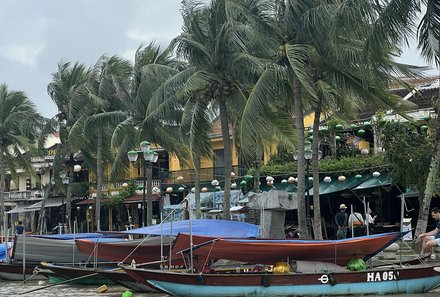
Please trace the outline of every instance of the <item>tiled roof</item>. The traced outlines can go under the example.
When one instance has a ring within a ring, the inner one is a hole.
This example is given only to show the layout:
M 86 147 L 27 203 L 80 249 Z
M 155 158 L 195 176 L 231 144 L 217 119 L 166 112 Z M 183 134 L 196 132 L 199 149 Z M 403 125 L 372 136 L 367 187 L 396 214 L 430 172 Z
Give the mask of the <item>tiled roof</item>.
M 436 98 L 439 98 L 440 94 L 439 81 L 440 83 L 439 77 L 430 77 L 428 78 L 423 78 L 411 80 L 405 80 L 410 84 L 414 86 L 414 91 L 411 92 L 406 89 L 401 88 L 397 89 L 390 89 L 391 92 L 396 95 L 415 104 L 416 106 L 415 110 L 432 109 L 433 105 Z M 366 106 L 364 110 L 357 116 L 358 120 L 366 120 L 371 118 L 375 113 L 378 109 L 371 106 Z

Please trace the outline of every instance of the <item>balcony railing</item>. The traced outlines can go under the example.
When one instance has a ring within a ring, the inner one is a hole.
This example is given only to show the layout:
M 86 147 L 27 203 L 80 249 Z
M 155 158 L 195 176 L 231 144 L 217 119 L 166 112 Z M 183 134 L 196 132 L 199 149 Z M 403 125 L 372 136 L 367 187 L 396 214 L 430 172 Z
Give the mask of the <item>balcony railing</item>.
M 27 200 L 33 197 L 32 192 L 33 191 L 9 191 L 11 192 L 6 192 L 4 193 L 4 197 L 5 201 L 20 201 Z

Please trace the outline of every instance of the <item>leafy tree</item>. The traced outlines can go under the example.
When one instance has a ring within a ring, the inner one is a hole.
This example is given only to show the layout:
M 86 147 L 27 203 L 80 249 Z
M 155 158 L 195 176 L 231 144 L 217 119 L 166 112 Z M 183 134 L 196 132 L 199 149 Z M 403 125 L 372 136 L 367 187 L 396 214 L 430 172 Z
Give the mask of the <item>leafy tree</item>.
M 116 125 L 124 118 L 120 116 L 120 112 L 124 107 L 124 101 L 128 100 L 130 92 L 132 68 L 129 62 L 116 56 L 108 57 L 104 55 L 98 61 L 93 68 L 90 76 L 90 80 L 86 82 L 84 86 L 86 94 L 88 98 L 88 104 L 84 106 L 85 111 L 70 131 L 69 136 L 69 143 L 72 143 L 75 149 L 83 152 L 85 159 L 89 164 L 89 168 L 94 168 L 97 176 L 96 189 L 96 207 L 95 224 L 98 231 L 101 231 L 100 214 L 102 193 L 103 171 L 103 160 L 110 164 L 113 160 L 110 145 L 110 139 Z M 95 160 L 95 167 L 93 164 L 91 158 Z
M 47 87 L 49 95 L 56 105 L 58 109 L 58 113 L 55 118 L 58 127 L 60 139 L 60 145 L 57 150 L 55 158 L 59 159 L 61 162 L 54 162 L 58 167 L 54 167 L 54 180 L 56 185 L 61 189 L 66 192 L 66 214 L 68 218 L 67 228 L 69 229 L 71 225 L 71 192 L 73 180 L 74 168 L 74 155 L 76 152 L 72 143 L 69 142 L 69 132 L 76 123 L 78 119 L 80 119 L 84 112 L 89 112 L 84 108 L 88 103 L 88 99 L 84 94 L 84 85 L 88 80 L 91 72 L 84 65 L 77 63 L 73 64 L 69 63 L 59 63 L 57 72 L 52 75 L 52 81 Z M 63 170 L 68 174 L 69 178 L 67 189 L 65 191 L 60 179 L 59 174 Z M 61 169 L 62 165 L 66 169 Z M 52 126 L 53 122 L 48 124 Z
M 38 155 L 38 151 L 34 144 L 42 118 L 38 113 L 35 106 L 27 97 L 24 92 L 18 91 L 9 91 L 7 84 L 1 84 L 0 87 L 0 178 L 0 202 L 4 233 L 8 228 L 8 216 L 5 209 L 4 192 L 5 194 L 5 178 L 8 169 L 13 179 L 17 177 L 17 168 L 24 169 L 28 172 L 35 175 L 35 171 L 31 165 L 29 158 L 26 157 L 26 153 L 33 155 Z M 6 258 L 8 261 L 8 253 L 6 253 Z M 5 245 L 7 251 L 7 239 Z

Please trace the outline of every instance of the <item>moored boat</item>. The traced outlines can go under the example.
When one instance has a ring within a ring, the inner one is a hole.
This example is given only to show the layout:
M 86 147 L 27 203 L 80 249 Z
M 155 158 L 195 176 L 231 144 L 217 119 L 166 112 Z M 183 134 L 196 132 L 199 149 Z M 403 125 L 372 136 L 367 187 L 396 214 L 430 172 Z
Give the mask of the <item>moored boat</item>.
M 300 272 L 282 273 L 223 273 L 219 274 L 199 273 L 183 273 L 155 270 L 149 270 L 124 266 L 123 269 L 131 276 L 161 291 L 174 296 L 187 297 L 216 297 L 249 296 L 255 297 L 308 296 L 326 296 L 371 294 L 375 295 L 394 294 L 412 294 L 426 292 L 435 288 L 440 284 L 440 266 L 415 265 L 413 266 L 385 266 L 363 271 L 328 271 L 305 273 Z
M 183 255 L 187 255 L 191 254 L 200 258 L 219 259 L 225 259 L 253 263 L 257 259 L 259 264 L 272 264 L 280 260 L 297 259 L 329 262 L 344 266 L 354 257 L 358 257 L 366 261 L 403 236 L 401 232 L 393 232 L 391 233 L 377 234 L 340 240 L 295 240 L 250 239 L 216 238 L 180 233 L 176 239 L 170 256 L 176 258 Z M 190 238 L 195 245 L 190 248 Z
M 97 272 L 95 268 L 79 267 L 73 267 L 57 265 L 43 262 L 39 271 L 39 273 L 45 276 L 49 279 L 49 283 L 55 284 L 61 282 L 69 280 L 73 283 L 84 285 L 108 285 L 114 283 Z

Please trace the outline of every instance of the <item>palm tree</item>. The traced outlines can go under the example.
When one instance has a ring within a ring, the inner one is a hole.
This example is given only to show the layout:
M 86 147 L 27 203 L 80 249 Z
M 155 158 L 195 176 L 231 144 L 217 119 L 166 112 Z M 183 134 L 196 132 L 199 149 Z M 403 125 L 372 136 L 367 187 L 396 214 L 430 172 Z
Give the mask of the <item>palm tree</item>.
M 110 139 L 116 124 L 121 121 L 120 110 L 124 108 L 124 101 L 127 101 L 130 95 L 131 78 L 132 68 L 129 62 L 116 56 L 108 57 L 104 55 L 98 61 L 95 65 L 90 76 L 90 80 L 84 85 L 89 102 L 84 108 L 84 112 L 69 132 L 69 142 L 75 150 L 82 151 L 89 164 L 90 156 L 95 160 L 95 166 L 89 166 L 89 168 L 96 168 L 97 181 L 96 186 L 96 203 L 95 207 L 96 211 L 95 218 L 97 231 L 101 230 L 100 216 L 102 194 L 103 166 L 102 164 L 104 160 L 108 162 L 112 161 L 112 153 L 110 147 Z
M 271 58 L 275 61 L 264 71 L 249 98 L 243 120 L 252 132 L 265 127 L 264 117 L 254 118 L 254 114 L 263 114 L 272 103 L 266 103 L 269 90 L 278 90 L 274 98 L 287 106 L 294 118 L 297 131 L 298 167 L 298 212 L 299 226 L 302 236 L 310 237 L 305 221 L 304 184 L 304 112 L 315 112 L 313 153 L 314 199 L 314 218 L 316 223 L 315 236 L 321 238 L 318 184 L 319 179 L 318 162 L 318 131 L 321 112 L 338 113 L 352 117 L 357 108 L 363 104 L 375 105 L 388 109 L 396 109 L 398 98 L 391 96 L 386 92 L 390 82 L 397 82 L 390 74 L 391 72 L 413 74 L 411 70 L 392 62 L 390 57 L 398 50 L 388 43 L 371 45 L 375 33 L 370 24 L 377 19 L 356 15 L 357 10 L 346 4 L 351 1 L 336 0 L 331 2 L 307 1 L 275 1 L 276 19 L 263 27 L 270 34 L 263 39 L 273 38 L 279 45 L 278 56 Z M 409 107 L 402 104 L 400 110 Z M 352 18 L 356 18 L 356 22 L 349 22 Z
M 241 114 L 246 98 L 243 91 L 249 89 L 252 82 L 247 71 L 243 70 L 241 63 L 234 63 L 237 59 L 236 55 L 244 51 L 253 44 L 252 28 L 243 24 L 244 16 L 234 9 L 239 1 L 217 0 L 207 4 L 203 1 L 183 1 L 182 12 L 184 21 L 183 32 L 172 41 L 178 56 L 188 61 L 190 67 L 176 79 L 181 87 L 178 94 L 178 98 L 189 98 L 196 95 L 206 98 L 207 108 L 216 110 L 220 123 L 224 148 L 224 186 L 223 219 L 230 219 L 230 195 L 232 160 L 232 153 L 230 127 L 233 122 L 231 118 L 231 111 Z
M 9 91 L 6 84 L 0 84 L 0 128 L 1 133 L 0 144 L 0 202 L 5 240 L 7 246 L 7 236 L 6 231 L 8 228 L 8 217 L 5 208 L 4 194 L 5 192 L 5 179 L 7 170 L 9 170 L 13 178 L 16 178 L 16 171 L 19 167 L 30 173 L 35 173 L 29 161 L 24 152 L 28 152 L 32 155 L 37 155 L 37 150 L 33 143 L 34 143 L 42 117 L 38 113 L 34 105 L 27 97 L 24 92 L 18 91 Z M 8 253 L 6 255 L 8 261 Z
M 112 116 L 121 118 L 113 134 L 111 143 L 113 150 L 117 153 L 112 168 L 112 176 L 116 176 L 120 173 L 122 169 L 128 169 L 126 153 L 142 140 L 147 140 L 152 143 L 159 145 L 169 152 L 176 153 L 176 155 L 181 157 L 185 156 L 186 151 L 182 149 L 180 138 L 180 120 L 182 117 L 182 109 L 180 105 L 170 110 L 149 110 L 149 106 L 154 94 L 158 93 L 161 101 L 164 98 L 162 85 L 164 81 L 176 74 L 182 69 L 183 64 L 177 60 L 172 58 L 170 49 L 162 50 L 160 46 L 151 43 L 146 46 L 140 46 L 136 52 L 131 85 L 131 96 L 124 103 L 124 108 L 121 112 L 113 111 Z M 147 225 L 152 225 L 152 201 L 147 199 Z M 151 193 L 151 175 L 147 179 L 147 196 L 150 197 Z
M 83 108 L 88 104 L 88 99 L 84 94 L 84 84 L 89 80 L 90 70 L 86 69 L 84 65 L 77 63 L 73 65 L 70 63 L 60 63 L 58 66 L 58 71 L 52 75 L 52 81 L 47 87 L 49 95 L 57 106 L 58 110 L 56 117 L 58 123 L 61 146 L 57 151 L 57 155 L 60 155 L 62 162 L 66 167 L 66 171 L 69 177 L 69 180 L 66 192 L 66 205 L 67 227 L 70 231 L 71 195 L 74 171 L 74 157 L 75 151 L 72 143 L 69 143 L 69 132 L 76 122 L 81 117 L 84 112 L 88 112 Z M 55 171 L 54 177 L 56 184 L 60 184 L 59 179 L 59 171 Z

